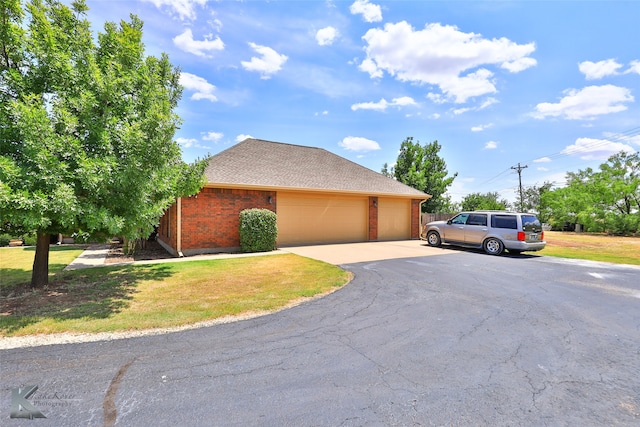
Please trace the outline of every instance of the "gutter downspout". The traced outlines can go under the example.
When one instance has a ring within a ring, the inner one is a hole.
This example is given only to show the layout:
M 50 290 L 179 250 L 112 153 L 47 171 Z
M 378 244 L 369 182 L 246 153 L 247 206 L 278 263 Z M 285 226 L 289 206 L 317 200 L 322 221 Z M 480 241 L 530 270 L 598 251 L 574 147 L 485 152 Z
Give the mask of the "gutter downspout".
M 181 221 L 181 197 L 180 197 L 178 198 L 177 199 L 177 219 L 176 217 L 177 222 L 176 239 L 177 239 L 176 246 L 176 251 L 179 257 L 184 257 L 184 256 L 181 250 L 181 230 L 182 226 Z

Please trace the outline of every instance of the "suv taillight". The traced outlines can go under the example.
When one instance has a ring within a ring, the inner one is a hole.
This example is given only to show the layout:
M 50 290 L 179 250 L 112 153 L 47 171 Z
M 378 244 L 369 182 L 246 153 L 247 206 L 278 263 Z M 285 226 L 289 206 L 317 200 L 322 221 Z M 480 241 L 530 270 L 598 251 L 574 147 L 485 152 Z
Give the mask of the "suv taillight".
M 541 241 L 544 240 L 544 231 L 542 231 L 540 235 L 540 239 Z
M 525 233 L 523 232 L 518 232 L 517 235 L 517 240 L 520 241 L 525 241 L 526 239 Z

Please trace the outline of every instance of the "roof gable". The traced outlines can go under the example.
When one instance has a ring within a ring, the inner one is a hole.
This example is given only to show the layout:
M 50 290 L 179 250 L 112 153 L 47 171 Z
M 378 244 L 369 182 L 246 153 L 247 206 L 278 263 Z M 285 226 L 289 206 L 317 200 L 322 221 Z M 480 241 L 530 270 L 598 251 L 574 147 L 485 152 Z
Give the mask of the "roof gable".
M 219 186 L 228 185 L 236 187 L 243 186 L 254 188 L 278 188 L 296 190 L 307 190 L 364 193 L 371 195 L 389 195 L 420 198 L 427 198 L 431 196 L 323 149 L 254 139 L 245 140 L 211 157 L 205 173 L 209 185 Z

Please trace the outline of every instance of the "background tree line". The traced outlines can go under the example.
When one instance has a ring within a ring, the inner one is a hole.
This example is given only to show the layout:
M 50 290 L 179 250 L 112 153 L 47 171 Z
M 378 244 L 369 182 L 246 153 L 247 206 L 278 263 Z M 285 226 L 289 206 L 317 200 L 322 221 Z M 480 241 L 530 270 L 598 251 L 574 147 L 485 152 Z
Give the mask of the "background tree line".
M 423 145 L 409 136 L 401 144 L 396 164 L 391 166 L 385 163 L 380 173 L 433 196 L 422 206 L 425 213 L 454 213 L 461 210 L 515 210 L 537 213 L 541 221 L 549 224 L 555 229 L 563 229 L 568 224 L 580 224 L 584 231 L 626 235 L 638 234 L 640 230 L 640 153 L 621 152 L 612 156 L 596 170 L 589 168 L 566 174 L 566 186 L 554 189 L 552 183 L 523 187 L 522 198 L 519 193 L 513 205 L 497 192 L 472 193 L 464 197 L 460 203 L 454 203 L 446 193 L 458 173 L 449 176 L 445 160 L 439 156 L 440 146 L 437 141 Z

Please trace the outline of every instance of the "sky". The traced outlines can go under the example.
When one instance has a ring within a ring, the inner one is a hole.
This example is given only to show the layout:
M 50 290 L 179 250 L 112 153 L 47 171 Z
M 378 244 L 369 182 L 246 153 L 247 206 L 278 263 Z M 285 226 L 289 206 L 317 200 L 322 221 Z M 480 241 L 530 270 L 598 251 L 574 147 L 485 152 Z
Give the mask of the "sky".
M 410 137 L 424 145 L 438 140 L 449 174 L 458 174 L 448 192 L 453 201 L 461 201 L 467 194 L 497 192 L 512 203 L 519 188 L 518 164 L 523 186 L 541 185 L 547 181 L 562 187 L 567 173 L 597 167 L 614 153 L 640 151 L 640 52 L 638 34 L 640 1 L 479 1 L 271 0 L 86 0 L 95 32 L 102 30 L 105 21 L 128 20 L 131 13 L 144 21 L 143 38 L 148 56 L 168 53 L 171 63 L 180 68 L 184 92 L 176 112 L 184 120 L 175 137 L 187 162 L 220 152 L 248 137 L 293 144 L 320 147 L 379 173 L 384 164 L 394 165 L 402 141 Z

